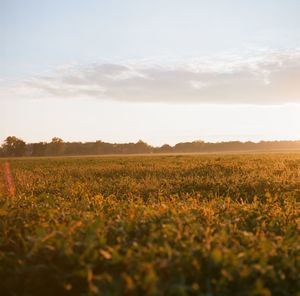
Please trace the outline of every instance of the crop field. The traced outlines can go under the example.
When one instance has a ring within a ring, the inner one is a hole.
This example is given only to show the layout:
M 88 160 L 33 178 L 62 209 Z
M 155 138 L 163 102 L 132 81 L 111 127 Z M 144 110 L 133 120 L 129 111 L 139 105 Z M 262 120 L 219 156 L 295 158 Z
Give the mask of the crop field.
M 19 158 L 7 160 L 0 160 L 0 295 L 6 296 L 21 295 L 173 295 L 231 296 L 236 295 L 300 295 L 300 154 L 188 155 L 56 158 Z

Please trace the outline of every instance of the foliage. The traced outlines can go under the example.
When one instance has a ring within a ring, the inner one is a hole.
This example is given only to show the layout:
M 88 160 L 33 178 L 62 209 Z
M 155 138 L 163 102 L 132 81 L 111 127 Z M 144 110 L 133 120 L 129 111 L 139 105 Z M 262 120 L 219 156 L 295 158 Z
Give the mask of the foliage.
M 10 136 L 6 138 L 3 145 L 3 148 L 5 155 L 10 156 L 20 156 L 24 155 L 26 148 L 26 143 L 22 140 L 14 136 Z
M 17 192 L 13 199 L 2 193 L 0 201 L 0 295 L 204 295 L 299 295 L 300 285 L 299 203 L 300 199 L 300 154 L 295 154 L 232 155 L 115 157 L 16 159 L 10 161 Z
M 176 145 L 172 146 L 165 144 L 159 147 L 152 146 L 140 140 L 135 143 L 110 143 L 101 141 L 91 142 L 65 142 L 61 139 L 55 136 L 50 143 L 44 142 L 24 144 L 23 140 L 22 149 L 17 153 L 11 153 L 4 144 L 3 148 L 0 147 L 0 157 L 19 156 L 56 156 L 93 155 L 126 154 L 174 153 L 197 153 L 218 152 L 265 151 L 300 151 L 300 141 L 262 141 L 258 143 L 233 141 L 225 142 L 212 143 L 201 141 L 201 140 L 190 142 L 177 143 Z M 7 139 L 12 138 L 17 139 L 16 137 L 8 137 Z

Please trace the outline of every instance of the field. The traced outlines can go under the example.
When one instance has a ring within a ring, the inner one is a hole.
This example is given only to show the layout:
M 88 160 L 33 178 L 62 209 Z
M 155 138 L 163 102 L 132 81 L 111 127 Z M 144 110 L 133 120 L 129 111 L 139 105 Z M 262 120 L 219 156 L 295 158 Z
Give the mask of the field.
M 1 169 L 0 224 L 0 295 L 166 295 L 266 295 L 300 295 L 300 154 L 286 154 L 220 155 L 190 155 L 156 156 L 13 159 L 9 160 L 16 193 L 9 194 L 4 177 L 4 159 L 0 160 Z

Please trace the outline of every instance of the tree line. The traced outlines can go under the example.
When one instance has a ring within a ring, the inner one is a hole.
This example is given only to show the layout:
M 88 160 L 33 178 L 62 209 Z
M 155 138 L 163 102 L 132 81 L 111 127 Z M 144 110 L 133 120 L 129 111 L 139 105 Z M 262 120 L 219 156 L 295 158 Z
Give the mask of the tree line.
M 197 153 L 241 151 L 280 150 L 296 150 L 300 149 L 300 141 L 262 141 L 258 143 L 248 141 L 248 142 L 233 141 L 225 142 L 211 143 L 202 141 L 182 142 L 173 146 L 166 144 L 159 147 L 154 147 L 141 140 L 135 143 L 110 143 L 101 141 L 89 142 L 64 142 L 61 138 L 55 137 L 50 142 L 28 143 L 14 136 L 9 136 L 4 141 L 0 148 L 0 157 L 7 157 L 34 156 L 49 156 L 96 155 L 119 154 L 135 154 L 158 153 Z

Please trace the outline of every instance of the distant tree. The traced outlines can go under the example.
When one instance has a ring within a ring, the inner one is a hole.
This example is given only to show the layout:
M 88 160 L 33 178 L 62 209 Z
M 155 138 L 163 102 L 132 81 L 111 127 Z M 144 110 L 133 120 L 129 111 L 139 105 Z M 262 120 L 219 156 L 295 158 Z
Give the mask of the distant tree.
M 135 144 L 134 151 L 135 149 L 134 153 L 150 153 L 151 151 L 151 146 L 144 142 L 145 141 L 140 140 Z
M 64 155 L 65 145 L 62 139 L 57 137 L 53 137 L 51 142 L 48 146 L 49 151 L 48 153 L 52 155 Z
M 91 154 L 113 154 L 114 152 L 114 145 L 109 143 L 104 142 L 100 140 L 99 140 L 94 143 L 94 145 L 93 150 Z
M 26 143 L 22 140 L 14 136 L 10 136 L 6 138 L 2 147 L 3 147 L 4 155 L 9 156 L 22 156 L 25 154 L 26 148 Z
M 74 142 L 70 143 L 65 143 L 65 147 L 64 154 L 67 155 L 79 155 L 83 154 L 84 150 L 84 145 L 80 142 Z
M 53 137 L 51 143 L 63 143 L 63 140 L 61 138 L 57 137 Z
M 36 143 L 32 144 L 32 156 L 44 156 L 46 154 L 47 144 L 46 142 L 38 142 L 40 143 Z
M 157 152 L 160 153 L 168 153 L 173 152 L 173 148 L 169 145 L 167 144 L 165 144 L 163 145 L 157 149 Z

